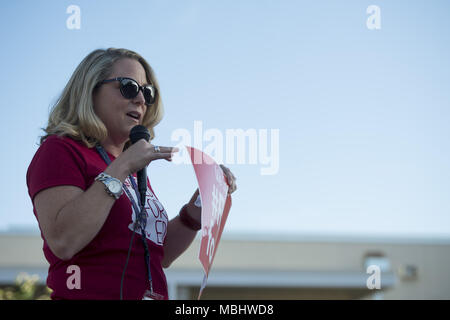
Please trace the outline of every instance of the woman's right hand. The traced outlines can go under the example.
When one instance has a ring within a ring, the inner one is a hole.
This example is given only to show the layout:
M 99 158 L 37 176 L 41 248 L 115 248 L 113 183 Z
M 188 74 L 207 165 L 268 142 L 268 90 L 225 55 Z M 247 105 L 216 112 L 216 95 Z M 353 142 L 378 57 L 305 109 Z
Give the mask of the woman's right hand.
M 174 153 L 179 151 L 179 148 L 175 147 L 167 147 L 159 146 L 159 152 L 155 151 L 155 146 L 148 142 L 142 139 L 132 145 L 119 156 L 116 160 L 122 161 L 129 174 L 134 173 L 145 167 L 152 161 L 160 159 L 164 159 L 170 162 Z

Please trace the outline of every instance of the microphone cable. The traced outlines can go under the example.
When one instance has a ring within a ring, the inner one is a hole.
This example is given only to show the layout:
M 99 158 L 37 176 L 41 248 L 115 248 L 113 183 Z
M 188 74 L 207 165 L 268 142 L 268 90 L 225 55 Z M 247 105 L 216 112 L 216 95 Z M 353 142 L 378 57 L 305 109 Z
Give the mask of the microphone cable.
M 138 219 L 136 219 L 133 229 L 133 230 L 127 254 L 127 256 L 124 268 L 122 273 L 120 285 L 120 300 L 123 300 L 123 283 L 125 275 L 125 274 L 128 264 L 131 252 L 134 236 L 135 235 L 138 222 Z

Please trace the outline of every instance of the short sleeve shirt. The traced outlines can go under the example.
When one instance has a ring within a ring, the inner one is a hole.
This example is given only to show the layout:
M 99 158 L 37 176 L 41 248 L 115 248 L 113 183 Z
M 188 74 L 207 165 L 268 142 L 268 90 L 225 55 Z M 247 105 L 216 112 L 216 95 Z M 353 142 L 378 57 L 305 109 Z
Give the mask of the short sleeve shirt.
M 47 285 L 53 290 L 51 299 L 119 299 L 122 273 L 124 269 L 133 229 L 136 213 L 125 191 L 112 207 L 106 220 L 94 239 L 68 261 L 61 260 L 52 253 L 41 230 L 41 235 L 44 241 L 43 252 L 50 265 L 48 270 Z M 67 185 L 74 186 L 86 190 L 93 184 L 97 175 L 105 170 L 107 165 L 95 148 L 89 148 L 82 143 L 71 138 L 51 135 L 43 142 L 32 159 L 27 172 L 27 183 L 29 195 L 34 205 L 34 197 L 41 191 L 51 187 Z M 154 193 L 148 178 L 147 181 L 146 213 L 147 219 L 145 234 L 150 253 L 150 264 L 154 291 L 168 299 L 167 282 L 161 263 L 164 255 L 163 246 L 167 230 L 168 218 L 166 211 Z M 145 291 L 149 289 L 149 284 L 144 256 L 144 249 L 141 232 L 136 230 L 123 283 L 123 299 L 142 299 Z M 123 184 L 128 187 L 137 204 L 137 198 L 128 177 Z M 112 162 L 116 158 L 112 155 L 108 154 Z M 34 214 L 38 218 L 35 207 Z

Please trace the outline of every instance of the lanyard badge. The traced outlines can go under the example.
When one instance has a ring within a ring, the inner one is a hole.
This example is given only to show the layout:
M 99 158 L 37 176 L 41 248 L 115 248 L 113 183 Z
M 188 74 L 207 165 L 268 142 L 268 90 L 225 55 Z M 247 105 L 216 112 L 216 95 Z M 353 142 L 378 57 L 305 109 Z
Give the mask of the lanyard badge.
M 146 290 L 143 296 L 142 300 L 165 300 L 163 296 L 151 290 Z

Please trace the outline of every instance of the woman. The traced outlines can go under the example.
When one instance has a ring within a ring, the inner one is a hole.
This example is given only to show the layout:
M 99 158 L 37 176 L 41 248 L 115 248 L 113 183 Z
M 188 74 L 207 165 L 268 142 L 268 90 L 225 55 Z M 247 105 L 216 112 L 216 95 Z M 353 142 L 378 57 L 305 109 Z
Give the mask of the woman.
M 199 228 L 202 210 L 197 206 L 198 189 L 176 217 L 169 221 L 162 204 L 158 201 L 148 180 L 145 209 L 140 208 L 134 173 L 145 167 L 154 160 L 163 159 L 170 161 L 177 148 L 155 146 L 143 139 L 131 145 L 129 141 L 130 130 L 137 125 L 142 125 L 149 129 L 150 141 L 154 138 L 154 128 L 162 119 L 163 109 L 158 82 L 150 65 L 137 53 L 124 49 L 96 50 L 88 55 L 75 70 L 50 115 L 46 133 L 27 171 L 27 185 L 44 242 L 43 252 L 50 265 L 46 284 L 53 290 L 52 299 L 168 299 L 166 278 L 163 269 L 167 267 L 190 246 Z M 225 167 L 221 165 L 229 185 L 229 194 L 236 189 L 235 176 Z

